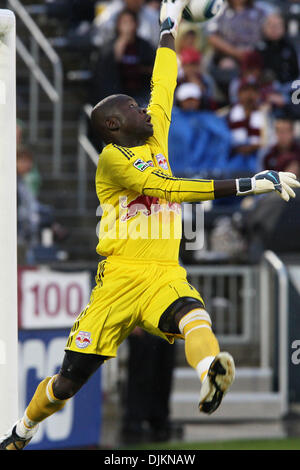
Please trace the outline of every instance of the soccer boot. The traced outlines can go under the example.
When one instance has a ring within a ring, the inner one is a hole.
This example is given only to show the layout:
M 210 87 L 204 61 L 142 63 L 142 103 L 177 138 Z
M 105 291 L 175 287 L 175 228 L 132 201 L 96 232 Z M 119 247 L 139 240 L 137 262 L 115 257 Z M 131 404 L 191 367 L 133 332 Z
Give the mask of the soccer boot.
M 19 437 L 16 432 L 17 422 L 9 432 L 0 437 L 0 450 L 21 450 L 26 446 L 28 445 L 32 438 L 36 433 L 38 428 L 38 424 L 26 434 L 28 434 L 25 438 Z
M 214 359 L 209 368 L 207 376 L 202 384 L 200 392 L 199 409 L 202 413 L 211 414 L 219 407 L 224 396 L 233 382 L 235 374 L 235 367 L 233 358 L 228 352 L 220 352 Z

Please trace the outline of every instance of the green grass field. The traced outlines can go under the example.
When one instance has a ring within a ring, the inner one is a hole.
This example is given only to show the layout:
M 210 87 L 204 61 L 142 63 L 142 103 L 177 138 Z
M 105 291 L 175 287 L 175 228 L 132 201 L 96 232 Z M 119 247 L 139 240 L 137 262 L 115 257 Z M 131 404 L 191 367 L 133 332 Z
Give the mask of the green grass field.
M 283 439 L 271 439 L 259 440 L 255 439 L 251 440 L 242 440 L 196 443 L 186 443 L 181 442 L 175 443 L 157 443 L 145 444 L 140 446 L 130 447 L 126 447 L 126 449 L 145 450 L 300 450 L 300 438 L 285 438 Z

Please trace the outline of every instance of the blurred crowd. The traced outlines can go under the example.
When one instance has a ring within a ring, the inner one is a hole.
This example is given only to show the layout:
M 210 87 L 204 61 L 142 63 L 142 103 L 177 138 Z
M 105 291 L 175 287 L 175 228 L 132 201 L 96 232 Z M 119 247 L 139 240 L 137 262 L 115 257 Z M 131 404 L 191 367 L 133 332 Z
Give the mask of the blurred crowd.
M 229 178 L 237 176 L 246 176 L 265 169 L 274 169 L 280 171 L 292 171 L 300 177 L 300 149 L 299 145 L 300 129 L 300 0 L 227 0 L 224 12 L 216 19 L 199 25 L 185 21 L 181 23 L 176 43 L 178 62 L 178 84 L 175 92 L 173 113 L 169 139 L 169 156 L 173 172 L 176 176 L 189 177 Z M 64 49 L 74 52 L 82 67 L 81 73 L 65 75 L 79 79 L 79 87 L 85 90 L 86 101 L 94 105 L 104 97 L 116 93 L 124 93 L 134 97 L 141 106 L 146 106 L 150 97 L 150 83 L 159 37 L 159 20 L 160 0 L 48 0 L 28 7 L 29 13 L 42 16 L 49 22 L 54 22 L 57 34 L 50 39 L 59 53 Z M 232 208 L 241 202 L 235 198 L 214 202 L 215 210 Z M 36 222 L 29 219 L 28 225 L 31 231 L 35 228 Z M 100 152 L 102 142 L 93 141 Z M 31 219 L 37 211 L 30 208 Z M 22 152 L 22 160 L 30 158 Z M 31 202 L 31 207 L 41 207 Z M 37 198 L 37 186 L 34 194 Z
M 216 19 L 202 25 L 182 21 L 176 45 L 178 56 L 179 73 L 173 117 L 170 133 L 170 158 L 175 175 L 227 176 L 252 173 L 271 165 L 275 169 L 297 168 L 300 157 L 297 141 L 300 115 L 297 90 L 300 86 L 299 60 L 300 56 L 300 4 L 298 0 L 228 0 L 224 13 Z M 146 105 L 149 99 L 151 74 L 159 37 L 159 16 L 160 0 L 63 0 L 59 1 L 47 0 L 44 7 L 47 15 L 64 23 L 68 17 L 68 28 L 63 44 L 89 52 L 89 101 L 94 104 L 111 93 L 125 93 L 131 95 L 142 105 Z
M 45 261 L 56 261 L 62 253 L 55 243 L 63 241 L 69 236 L 67 230 L 56 221 L 53 207 L 40 201 L 40 193 L 42 178 L 37 165 L 34 151 L 27 143 L 23 137 L 23 123 L 18 120 L 16 129 L 17 147 L 16 165 L 17 175 L 17 222 L 18 244 L 18 262 L 20 266 L 28 264 L 33 265 Z
M 221 16 L 209 22 L 198 24 L 182 21 L 176 43 L 178 62 L 178 84 L 175 92 L 173 112 L 169 138 L 169 157 L 174 175 L 184 177 L 228 178 L 246 176 L 265 169 L 295 172 L 300 178 L 300 71 L 300 0 L 227 0 L 225 9 Z M 85 100 L 94 105 L 104 97 L 116 93 L 124 93 L 134 97 L 141 106 L 147 106 L 150 96 L 150 83 L 159 37 L 159 20 L 160 0 L 48 0 L 27 6 L 29 13 L 55 25 L 54 36 L 49 38 L 59 54 L 68 51 L 76 58 L 76 73 L 72 73 L 72 60 L 64 65 L 68 86 L 74 80 L 78 81 Z M 28 221 L 22 224 L 24 233 L 29 230 L 34 240 L 36 220 L 42 221 L 49 212 L 43 212 L 43 206 L 23 196 L 22 201 L 27 200 Z M 213 203 L 214 211 L 233 212 L 240 203 L 240 198 L 227 198 Z M 27 173 L 36 176 L 32 195 L 38 199 L 38 188 L 36 168 L 31 168 L 29 151 L 21 151 L 22 160 L 26 161 Z M 100 153 L 102 143 L 90 136 Z M 20 207 L 20 221 L 25 211 Z M 29 235 L 21 234 L 21 240 Z M 41 238 L 40 228 L 37 235 Z

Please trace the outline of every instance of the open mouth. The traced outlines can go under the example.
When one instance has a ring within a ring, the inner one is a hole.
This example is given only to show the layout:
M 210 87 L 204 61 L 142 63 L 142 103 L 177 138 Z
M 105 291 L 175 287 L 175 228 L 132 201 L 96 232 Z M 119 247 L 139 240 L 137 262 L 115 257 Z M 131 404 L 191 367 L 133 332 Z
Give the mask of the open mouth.
M 153 127 L 152 123 L 151 122 L 151 117 L 152 116 L 148 115 L 145 120 L 147 124 Z

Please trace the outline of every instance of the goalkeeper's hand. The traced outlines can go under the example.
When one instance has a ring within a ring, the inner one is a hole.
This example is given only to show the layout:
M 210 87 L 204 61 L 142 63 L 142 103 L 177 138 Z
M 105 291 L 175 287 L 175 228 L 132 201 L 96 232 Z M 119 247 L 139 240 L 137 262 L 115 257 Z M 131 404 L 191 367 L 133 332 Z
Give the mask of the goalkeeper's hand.
M 172 34 L 175 40 L 178 30 L 184 8 L 188 5 L 190 0 L 163 0 L 161 3 L 160 14 L 161 36 L 164 34 Z
M 292 188 L 300 188 L 300 183 L 295 174 L 288 172 L 277 172 L 273 170 L 267 170 L 257 174 L 251 178 L 242 178 L 236 180 L 237 186 L 237 195 L 242 196 L 250 194 L 262 194 L 276 191 L 284 201 L 288 202 L 290 198 L 295 198 L 296 195 Z

